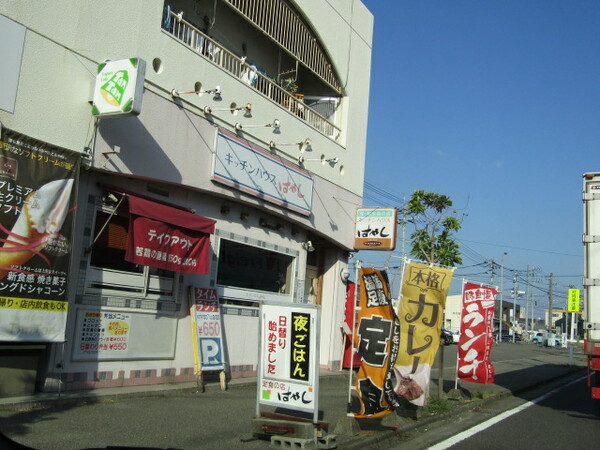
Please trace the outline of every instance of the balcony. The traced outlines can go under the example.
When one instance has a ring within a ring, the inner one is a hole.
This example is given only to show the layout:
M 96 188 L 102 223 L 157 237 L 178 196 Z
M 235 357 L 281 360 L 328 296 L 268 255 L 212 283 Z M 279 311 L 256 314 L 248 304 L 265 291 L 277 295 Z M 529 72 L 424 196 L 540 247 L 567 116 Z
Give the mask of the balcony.
M 339 142 L 341 129 L 319 112 L 335 112 L 339 103 L 339 98 L 310 96 L 305 98 L 303 95 L 291 92 L 285 89 L 273 79 L 230 51 L 219 43 L 182 18 L 180 14 L 169 11 L 168 16 L 163 22 L 162 29 L 168 33 L 178 41 L 209 61 L 218 66 L 280 106 L 298 117 L 316 130 L 334 140 Z

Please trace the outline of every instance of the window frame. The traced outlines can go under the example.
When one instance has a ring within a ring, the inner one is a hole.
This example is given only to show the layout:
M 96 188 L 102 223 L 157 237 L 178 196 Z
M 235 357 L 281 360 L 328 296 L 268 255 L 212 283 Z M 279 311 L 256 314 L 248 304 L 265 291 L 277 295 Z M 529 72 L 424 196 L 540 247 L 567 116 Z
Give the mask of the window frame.
M 140 265 L 141 271 L 137 272 L 106 267 L 92 265 L 92 256 L 98 235 L 96 233 L 98 221 L 102 219 L 102 214 L 109 214 L 108 220 L 99 226 L 107 225 L 115 216 L 130 221 L 129 211 L 122 207 L 115 211 L 115 207 L 110 207 L 105 204 L 95 208 L 92 223 L 92 240 L 87 257 L 87 265 L 85 281 L 84 295 L 108 297 L 114 297 L 177 303 L 181 286 L 179 273 L 162 270 L 160 271 L 171 274 L 168 276 L 155 274 L 152 267 Z M 102 229 L 101 233 L 107 232 L 108 227 Z
M 223 303 L 241 306 L 258 307 L 258 302 L 262 301 L 267 302 L 292 303 L 296 292 L 298 260 L 299 255 L 295 252 L 278 246 L 273 247 L 258 243 L 254 243 L 247 239 L 241 239 L 231 236 L 225 237 L 219 236 L 217 243 L 217 261 L 214 272 L 214 283 L 218 290 Z M 287 276 L 286 283 L 289 287 L 287 293 L 282 293 L 222 284 L 217 283 L 218 277 L 218 268 L 221 257 L 222 246 L 224 241 L 246 246 L 265 251 L 282 255 L 291 258 L 287 271 Z

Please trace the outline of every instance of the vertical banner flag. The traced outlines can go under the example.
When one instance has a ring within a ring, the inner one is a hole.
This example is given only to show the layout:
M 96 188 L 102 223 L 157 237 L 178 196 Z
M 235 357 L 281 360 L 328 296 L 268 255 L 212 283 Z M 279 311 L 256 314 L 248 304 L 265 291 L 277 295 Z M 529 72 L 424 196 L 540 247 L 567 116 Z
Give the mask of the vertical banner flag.
M 194 329 L 194 345 L 196 360 L 196 375 L 203 371 L 225 370 L 225 366 L 222 337 L 221 317 L 217 290 L 213 288 L 202 288 L 190 287 L 190 297 L 192 318 Z
M 390 297 L 388 280 L 385 272 L 367 268 L 361 268 L 359 273 L 360 279 L 360 307 L 358 316 L 355 343 L 361 362 L 358 372 L 355 387 L 356 394 L 358 398 L 357 412 L 353 413 L 355 417 L 374 418 L 382 417 L 392 412 L 392 405 L 388 402 L 389 397 L 394 399 L 391 378 L 391 369 L 397 355 L 399 342 L 399 331 L 397 319 L 394 313 Z
M 317 305 L 283 304 L 270 304 L 262 303 L 260 309 L 261 320 L 258 377 L 258 406 L 262 404 L 313 413 L 317 418 L 318 414 L 318 381 L 317 366 L 319 359 L 318 349 L 319 311 Z
M 440 343 L 441 327 L 443 317 L 445 302 L 453 274 L 453 269 L 418 263 L 411 262 L 406 265 L 402 285 L 402 297 L 399 310 L 400 334 L 401 347 L 395 365 L 396 385 L 394 389 L 395 393 L 415 405 L 423 406 L 428 394 L 431 369 Z
M 494 369 L 490 357 L 492 347 L 494 343 L 493 332 L 493 320 L 497 288 L 466 282 L 463 285 L 463 304 L 461 318 L 461 332 L 458 351 L 458 377 L 463 380 L 477 383 L 486 384 L 494 382 Z
M 78 174 L 80 159 L 78 154 L 2 129 L 0 146 L 0 341 L 59 342 L 64 341 L 68 305 L 67 288 L 69 284 L 68 274 L 72 243 L 72 225 L 75 200 L 75 181 Z

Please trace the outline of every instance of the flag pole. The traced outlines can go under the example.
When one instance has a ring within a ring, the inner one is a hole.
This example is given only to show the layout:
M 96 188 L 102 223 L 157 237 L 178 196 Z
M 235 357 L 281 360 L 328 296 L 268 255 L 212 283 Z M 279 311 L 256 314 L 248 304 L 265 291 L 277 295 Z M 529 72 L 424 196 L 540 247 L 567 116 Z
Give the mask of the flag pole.
M 353 303 L 352 326 L 352 332 L 351 347 L 349 377 L 348 400 L 348 410 L 351 404 L 351 398 L 353 379 L 353 374 L 355 353 L 357 350 L 355 347 L 355 334 L 356 322 L 357 304 L 357 300 L 359 296 L 360 284 L 359 276 L 360 276 L 361 261 L 357 259 L 355 267 L 355 287 Z

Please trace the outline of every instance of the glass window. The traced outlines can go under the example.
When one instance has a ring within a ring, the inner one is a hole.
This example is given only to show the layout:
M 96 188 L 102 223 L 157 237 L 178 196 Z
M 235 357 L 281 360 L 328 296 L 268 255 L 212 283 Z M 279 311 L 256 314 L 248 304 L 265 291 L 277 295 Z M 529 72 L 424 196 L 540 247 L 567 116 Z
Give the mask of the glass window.
M 217 274 L 217 281 L 218 285 L 286 294 L 291 294 L 292 272 L 294 258 L 292 256 L 232 241 L 221 239 L 220 244 Z
M 125 260 L 125 255 L 128 237 L 129 221 L 129 215 L 111 214 L 105 211 L 97 211 L 93 236 L 95 240 L 92 246 L 90 258 L 90 268 L 87 275 L 87 292 L 133 297 L 154 298 L 174 297 L 175 283 L 175 273 L 170 271 L 132 263 Z

